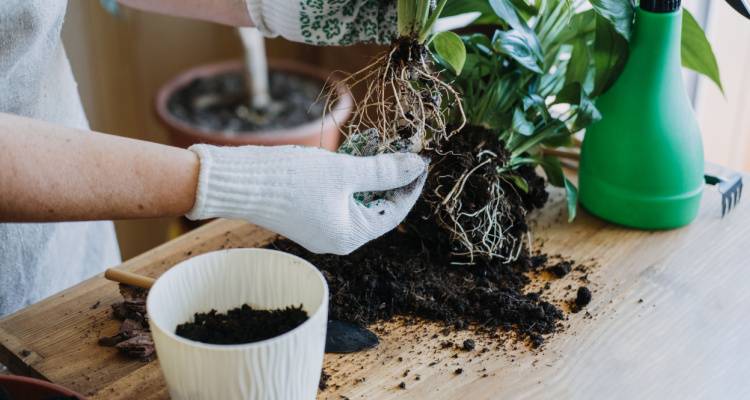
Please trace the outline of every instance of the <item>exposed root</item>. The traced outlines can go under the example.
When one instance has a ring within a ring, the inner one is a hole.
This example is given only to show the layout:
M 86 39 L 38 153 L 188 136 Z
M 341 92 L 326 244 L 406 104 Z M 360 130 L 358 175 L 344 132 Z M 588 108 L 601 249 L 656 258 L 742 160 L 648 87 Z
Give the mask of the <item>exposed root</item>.
M 521 200 L 512 183 L 506 181 L 498 169 L 509 160 L 503 144 L 495 140 L 478 139 L 490 132 L 481 131 L 478 133 L 468 132 L 452 140 L 449 145 L 445 146 L 448 151 L 433 164 L 427 190 L 424 197 L 438 224 L 450 234 L 452 242 L 452 252 L 456 257 L 455 264 L 475 264 L 477 257 L 488 259 L 495 258 L 507 263 L 516 260 L 523 250 L 526 236 L 524 219 L 526 213 Z
M 343 133 L 348 137 L 374 128 L 380 137 L 378 153 L 408 151 L 417 153 L 425 151 L 438 149 L 440 145 L 463 128 L 463 122 L 449 131 L 447 123 L 449 111 L 455 110 L 460 121 L 466 120 L 458 93 L 448 84 L 440 80 L 424 47 L 412 40 L 400 39 L 395 42 L 390 51 L 377 58 L 367 66 L 338 83 L 352 90 L 364 87 L 364 94 L 355 104 L 352 118 L 343 128 Z M 327 113 L 332 110 L 339 99 L 339 91 L 329 87 L 326 105 Z
M 356 101 L 352 119 L 343 128 L 347 139 L 338 151 L 362 157 L 391 152 L 413 152 L 430 156 L 432 162 L 423 197 L 424 204 L 422 216 L 444 230 L 450 238 L 451 251 L 457 264 L 473 264 L 481 259 L 497 259 L 507 263 L 516 260 L 524 249 L 528 236 L 525 218 L 528 202 L 502 171 L 511 158 L 496 133 L 475 127 L 464 128 L 465 116 L 458 93 L 448 84 L 440 80 L 434 70 L 424 47 L 412 41 L 401 39 L 396 41 L 389 52 L 380 56 L 369 65 L 340 82 L 350 89 L 363 88 L 365 93 Z M 357 193 L 354 197 L 364 204 L 389 196 L 385 193 Z M 333 88 L 329 93 L 326 108 L 329 112 L 337 102 L 340 91 Z

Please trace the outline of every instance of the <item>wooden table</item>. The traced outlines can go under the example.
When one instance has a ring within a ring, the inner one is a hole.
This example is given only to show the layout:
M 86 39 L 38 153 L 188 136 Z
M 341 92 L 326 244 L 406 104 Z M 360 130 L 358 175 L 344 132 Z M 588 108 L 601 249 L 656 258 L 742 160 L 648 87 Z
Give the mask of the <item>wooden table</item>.
M 547 252 L 560 253 L 578 260 L 595 259 L 597 265 L 588 273 L 595 296 L 586 313 L 571 314 L 565 330 L 550 338 L 540 353 L 480 339 L 474 352 L 439 349 L 445 337 L 429 338 L 440 328 L 429 324 L 406 326 L 390 323 L 378 349 L 353 355 L 326 356 L 326 370 L 333 373 L 332 388 L 320 394 L 320 398 L 413 399 L 588 398 L 750 398 L 750 262 L 750 202 L 745 201 L 725 219 L 720 218 L 719 195 L 709 187 L 698 220 L 689 227 L 675 231 L 649 233 L 612 226 L 582 213 L 572 225 L 564 222 L 563 199 L 556 193 L 547 209 L 537 219 L 535 234 Z M 116 332 L 119 323 L 111 319 L 109 305 L 119 300 L 117 286 L 99 276 L 0 321 L 0 360 L 16 373 L 46 378 L 97 399 L 168 399 L 158 362 L 144 363 L 125 359 L 113 349 L 98 347 L 97 338 Z M 273 237 L 268 232 L 244 223 L 219 220 L 122 264 L 122 268 L 156 277 L 177 262 L 200 253 L 219 248 L 262 245 Z M 553 293 L 571 282 L 551 281 Z M 484 354 L 478 351 L 485 347 L 492 349 Z M 406 389 L 397 388 L 404 381 Z

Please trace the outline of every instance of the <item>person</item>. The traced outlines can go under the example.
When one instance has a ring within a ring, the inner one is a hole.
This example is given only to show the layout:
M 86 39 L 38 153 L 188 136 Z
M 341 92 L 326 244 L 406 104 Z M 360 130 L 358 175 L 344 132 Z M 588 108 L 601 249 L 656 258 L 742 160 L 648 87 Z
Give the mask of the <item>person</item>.
M 345 254 L 394 228 L 405 217 L 421 192 L 427 163 L 414 154 L 393 154 L 370 157 L 354 157 L 314 148 L 292 147 L 217 147 L 197 144 L 188 150 L 89 131 L 76 86 L 59 34 L 68 2 L 61 0 L 2 0 L 0 8 L 0 223 L 0 315 L 8 314 L 121 262 L 111 219 L 142 218 L 185 215 L 194 220 L 218 217 L 243 219 L 282 234 L 314 252 Z M 257 26 L 264 34 L 317 45 L 344 45 L 366 41 L 387 42 L 395 29 L 395 6 L 388 1 L 372 0 L 207 0 L 120 0 L 121 4 L 142 10 L 239 26 Z M 354 200 L 353 193 L 401 188 L 388 200 L 365 205 Z

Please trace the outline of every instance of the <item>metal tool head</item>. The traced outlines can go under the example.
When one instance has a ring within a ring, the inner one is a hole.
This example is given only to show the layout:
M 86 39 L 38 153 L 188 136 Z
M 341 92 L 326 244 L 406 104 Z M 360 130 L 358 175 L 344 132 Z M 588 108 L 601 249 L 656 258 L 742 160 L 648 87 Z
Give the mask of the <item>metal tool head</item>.
M 722 196 L 722 217 L 732 210 L 739 202 L 741 198 L 743 186 L 742 176 L 739 174 L 735 174 L 730 177 L 723 180 L 718 184 L 718 189 Z
M 750 2 L 747 0 L 725 0 L 729 5 L 745 17 L 750 19 Z

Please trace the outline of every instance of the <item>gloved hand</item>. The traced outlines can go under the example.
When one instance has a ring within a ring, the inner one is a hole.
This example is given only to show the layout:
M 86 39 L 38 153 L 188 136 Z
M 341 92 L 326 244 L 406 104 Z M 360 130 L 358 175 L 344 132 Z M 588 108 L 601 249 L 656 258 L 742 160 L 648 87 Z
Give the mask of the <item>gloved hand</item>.
M 281 36 L 289 40 L 316 45 L 334 45 L 343 46 L 363 42 L 389 43 L 395 36 L 397 25 L 396 0 L 245 0 L 251 17 L 256 26 L 264 35 L 272 37 Z
M 427 163 L 415 154 L 387 154 L 371 157 L 357 157 L 314 148 L 291 146 L 263 147 L 258 146 L 220 147 L 205 145 L 195 145 L 189 148 L 199 156 L 201 164 L 195 206 L 186 216 L 193 220 L 218 217 L 244 219 L 280 234 L 317 253 L 347 254 L 394 228 L 404 219 L 421 193 L 426 176 Z M 364 205 L 353 198 L 355 192 L 384 191 L 403 187 L 390 193 L 388 198 Z

